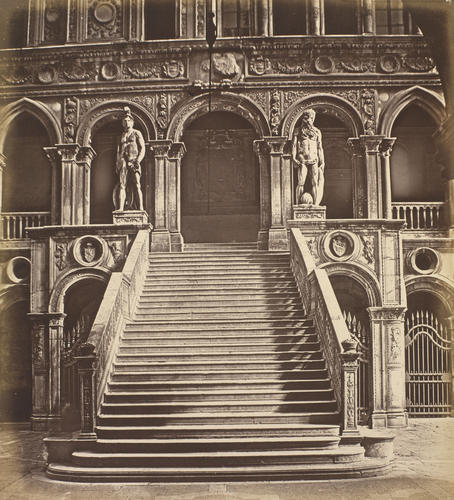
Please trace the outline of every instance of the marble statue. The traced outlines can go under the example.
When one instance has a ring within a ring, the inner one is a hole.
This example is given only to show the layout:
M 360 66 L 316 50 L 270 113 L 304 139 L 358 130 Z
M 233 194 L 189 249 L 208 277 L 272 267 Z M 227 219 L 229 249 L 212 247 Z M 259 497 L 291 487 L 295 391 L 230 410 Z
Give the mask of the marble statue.
M 294 163 L 294 167 L 298 169 L 298 182 L 296 190 L 296 204 L 310 204 L 319 205 L 323 197 L 324 183 L 324 155 L 322 145 L 322 136 L 320 130 L 313 125 L 315 117 L 315 111 L 312 109 L 306 109 L 302 115 L 302 120 L 300 128 L 295 131 L 292 142 L 292 158 Z M 305 192 L 304 187 L 308 173 L 311 184 L 310 192 Z
M 118 181 L 114 189 L 113 198 L 115 210 L 124 211 L 125 207 L 129 210 L 143 210 L 143 196 L 141 188 L 141 163 L 145 155 L 145 143 L 141 132 L 133 128 L 134 121 L 129 107 L 124 107 L 124 116 L 122 120 L 123 132 L 120 138 L 117 149 L 116 168 L 116 172 L 118 176 Z

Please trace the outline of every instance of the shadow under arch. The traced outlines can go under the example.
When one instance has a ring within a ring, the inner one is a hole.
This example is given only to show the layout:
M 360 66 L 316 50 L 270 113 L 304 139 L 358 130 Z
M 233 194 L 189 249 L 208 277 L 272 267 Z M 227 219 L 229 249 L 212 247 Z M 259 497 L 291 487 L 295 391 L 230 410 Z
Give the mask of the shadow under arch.
M 445 110 L 444 103 L 441 97 L 434 92 L 418 86 L 415 86 L 396 93 L 386 104 L 381 111 L 378 122 L 377 133 L 386 137 L 390 137 L 392 133 L 392 129 L 395 121 L 401 112 L 411 104 L 416 104 L 429 114 L 437 124 L 441 124 L 445 117 Z
M 27 112 L 38 119 L 45 129 L 48 135 L 50 144 L 58 144 L 62 142 L 62 136 L 60 124 L 49 108 L 40 102 L 32 100 L 28 98 L 23 98 L 5 106 L 0 112 L 0 122 L 2 125 L 0 128 L 0 152 L 3 153 L 5 140 L 7 136 L 10 125 L 17 116 L 24 112 Z
M 282 136 L 291 138 L 293 134 L 296 125 L 305 109 L 312 108 L 318 113 L 331 115 L 339 119 L 347 126 L 352 137 L 357 137 L 365 132 L 361 117 L 356 109 L 346 100 L 340 97 L 329 94 L 319 94 L 315 96 L 309 96 L 298 101 L 290 106 L 286 113 L 282 122 L 281 130 Z
M 414 293 L 423 292 L 436 297 L 440 301 L 452 317 L 454 314 L 454 284 L 445 278 L 438 276 L 425 275 L 423 276 L 413 276 L 405 280 L 405 284 L 407 297 Z
M 375 275 L 368 269 L 360 264 L 348 262 L 329 262 L 321 265 L 320 267 L 326 270 L 328 277 L 337 276 L 344 276 L 354 280 L 359 284 L 366 294 L 370 307 L 378 307 L 382 306 L 382 299 L 380 285 Z
M 64 311 L 64 303 L 66 292 L 74 285 L 80 282 L 91 279 L 103 281 L 107 286 L 111 273 L 109 271 L 99 268 L 92 268 L 88 269 L 84 268 L 78 268 L 70 271 L 61 277 L 59 279 L 54 286 L 50 295 L 48 311 L 50 313 L 56 313 L 54 312 L 63 313 Z
M 166 138 L 178 143 L 181 140 L 184 130 L 188 125 L 201 116 L 207 114 L 211 111 L 227 111 L 238 115 L 246 119 L 253 127 L 259 137 L 270 136 L 271 132 L 268 122 L 263 112 L 257 106 L 257 105 L 247 98 L 230 93 L 223 93 L 219 95 L 213 95 L 210 108 L 208 95 L 204 94 L 184 101 L 178 106 L 174 112 L 169 125 Z
M 157 129 L 153 118 L 146 108 L 137 103 L 126 100 L 113 100 L 104 102 L 96 106 L 83 116 L 76 133 L 76 142 L 81 145 L 85 146 L 89 146 L 91 142 L 91 138 L 96 129 L 100 128 L 112 121 L 121 121 L 123 117 L 123 112 L 125 107 L 129 107 L 132 115 L 136 123 L 144 133 L 144 140 L 147 141 L 157 138 Z

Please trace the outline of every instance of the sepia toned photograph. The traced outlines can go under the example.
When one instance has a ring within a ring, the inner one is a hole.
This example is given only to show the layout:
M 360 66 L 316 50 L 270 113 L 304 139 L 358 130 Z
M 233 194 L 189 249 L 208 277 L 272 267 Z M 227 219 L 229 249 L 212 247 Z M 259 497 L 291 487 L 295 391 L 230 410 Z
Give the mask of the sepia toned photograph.
M 1 0 L 0 21 L 0 499 L 200 500 L 454 499 L 454 6 L 451 0 Z

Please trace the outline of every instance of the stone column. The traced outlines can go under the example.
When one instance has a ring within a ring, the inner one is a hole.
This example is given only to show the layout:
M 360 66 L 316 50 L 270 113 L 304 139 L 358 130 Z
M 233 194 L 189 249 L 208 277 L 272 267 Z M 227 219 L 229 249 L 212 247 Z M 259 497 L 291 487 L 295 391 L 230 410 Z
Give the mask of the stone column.
M 282 158 L 282 182 L 283 204 L 283 211 L 284 223 L 293 217 L 293 205 L 294 193 L 295 195 L 292 179 L 293 174 L 292 153 L 292 141 L 288 140 L 284 146 Z
M 59 430 L 61 423 L 61 384 L 60 375 L 61 371 L 60 356 L 62 346 L 64 313 L 30 313 L 32 342 L 32 413 L 31 422 L 33 430 Z
M 2 202 L 3 202 L 2 198 L 3 188 L 3 173 L 6 166 L 6 156 L 1 153 L 0 154 L 0 214 L 3 210 L 3 207 Z
M 390 163 L 390 157 L 393 146 L 396 138 L 384 138 L 381 143 L 379 148 L 382 160 L 383 191 L 383 217 L 387 219 L 392 219 L 392 188 L 391 184 Z
M 184 143 L 173 143 L 169 150 L 168 157 L 168 171 L 169 193 L 168 209 L 170 238 L 170 250 L 173 252 L 182 252 L 184 243 L 181 231 L 181 160 L 186 152 L 186 148 Z
M 353 217 L 358 219 L 365 218 L 367 211 L 366 188 L 366 181 L 364 168 L 364 156 L 359 138 L 349 138 L 347 143 L 352 153 L 352 177 L 353 199 Z
M 342 342 L 342 346 L 344 351 L 340 354 L 341 358 L 343 371 L 342 389 L 343 405 L 342 436 L 355 436 L 359 435 L 358 424 L 357 393 L 357 385 L 358 359 L 360 355 L 357 349 L 358 343 L 353 337 Z
M 376 29 L 375 22 L 375 0 L 363 0 L 362 7 L 362 34 L 375 34 Z
M 258 32 L 257 34 L 261 36 L 271 36 L 273 33 L 272 4 L 272 0 L 258 0 Z
M 321 19 L 322 18 L 321 13 L 321 2 L 324 0 L 308 0 L 309 14 L 309 27 L 308 34 L 315 35 L 320 35 L 321 33 L 322 22 Z
M 270 172 L 270 201 L 271 215 L 268 244 L 268 250 L 288 250 L 288 244 L 287 233 L 285 225 L 284 193 L 283 192 L 284 186 L 289 187 L 289 182 L 284 179 L 286 172 L 283 166 L 283 158 L 284 147 L 288 139 L 286 137 L 274 136 L 270 136 L 263 139 L 267 146 L 269 156 Z
M 81 427 L 79 437 L 80 439 L 95 440 L 96 436 L 95 430 L 96 426 L 96 415 L 97 403 L 96 382 L 95 371 L 96 357 L 94 353 L 94 346 L 90 344 L 86 343 L 80 346 L 76 357 L 79 377 L 80 397 L 80 421 Z
M 382 182 L 380 153 L 379 148 L 384 136 L 374 135 L 362 135 L 357 139 L 348 139 L 349 144 L 353 147 L 357 162 L 355 174 L 359 174 L 358 170 L 363 170 L 365 173 L 365 204 L 366 212 L 363 217 L 370 219 L 378 219 L 383 217 L 382 202 Z
M 171 251 L 170 236 L 168 222 L 169 181 L 168 168 L 168 154 L 173 141 L 168 140 L 155 140 L 148 143 L 152 154 L 154 158 L 155 168 L 154 203 L 154 228 L 152 233 L 151 248 L 152 251 L 163 252 Z
M 407 426 L 405 374 L 405 360 L 404 315 L 406 308 L 399 306 L 385 306 L 381 307 L 371 307 L 367 309 L 371 320 L 372 350 L 371 356 L 372 368 L 372 400 L 370 405 L 371 409 L 371 424 L 373 428 L 384 427 L 403 427 Z
M 58 182 L 59 176 L 60 157 L 58 151 L 56 147 L 44 147 L 43 150 L 48 159 L 51 164 L 52 173 L 51 198 L 51 225 L 60 225 L 60 203 L 61 193 L 58 188 L 60 183 Z
M 83 192 L 83 188 L 80 184 L 79 168 L 76 161 L 80 146 L 75 143 L 69 144 L 58 144 L 53 148 L 43 148 L 51 162 L 55 163 L 57 170 L 56 174 L 57 178 L 53 185 L 58 186 L 57 179 L 60 178 L 60 183 L 61 189 L 59 194 L 55 186 L 52 199 L 56 198 L 59 202 L 59 219 L 57 222 L 62 225 L 72 225 L 83 224 L 83 209 L 84 203 Z
M 78 211 L 81 212 L 77 219 L 82 219 L 82 224 L 90 224 L 90 191 L 91 169 L 91 164 L 96 155 L 96 153 L 91 146 L 84 146 L 79 149 L 77 159 L 77 163 L 79 167 L 78 174 L 78 181 L 82 190 L 83 200 L 83 204 L 78 206 Z
M 255 140 L 253 144 L 254 152 L 258 155 L 260 174 L 260 227 L 258 235 L 258 250 L 268 250 L 269 229 L 271 224 L 271 191 L 269 149 L 265 140 Z

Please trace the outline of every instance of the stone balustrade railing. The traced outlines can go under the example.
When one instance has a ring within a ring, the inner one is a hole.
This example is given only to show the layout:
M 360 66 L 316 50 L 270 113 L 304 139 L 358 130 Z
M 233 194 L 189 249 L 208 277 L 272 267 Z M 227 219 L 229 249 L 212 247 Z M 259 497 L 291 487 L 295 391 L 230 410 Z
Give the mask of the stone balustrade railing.
M 343 416 L 342 426 L 344 434 L 357 434 L 357 376 L 358 362 L 357 341 L 351 337 L 344 319 L 332 286 L 325 270 L 317 268 L 304 237 L 299 229 L 291 228 L 290 233 L 290 244 L 291 266 L 302 298 L 306 313 L 313 321 L 324 353 L 336 400 Z
M 0 235 L 2 239 L 10 240 L 11 239 L 22 239 L 26 237 L 25 232 L 25 228 L 41 227 L 50 225 L 51 221 L 51 216 L 50 212 L 2 212 L 0 215 Z
M 442 225 L 442 209 L 445 202 L 392 202 L 392 219 L 404 219 L 407 224 L 407 229 L 413 230 L 424 229 L 440 229 Z
M 106 383 L 122 330 L 127 319 L 131 317 L 144 280 L 148 264 L 149 230 L 139 230 L 127 258 L 122 272 L 112 273 L 101 304 L 86 342 L 80 346 L 77 358 L 79 372 L 81 407 L 81 437 L 87 437 L 95 436 L 96 414 L 102 399 Z

